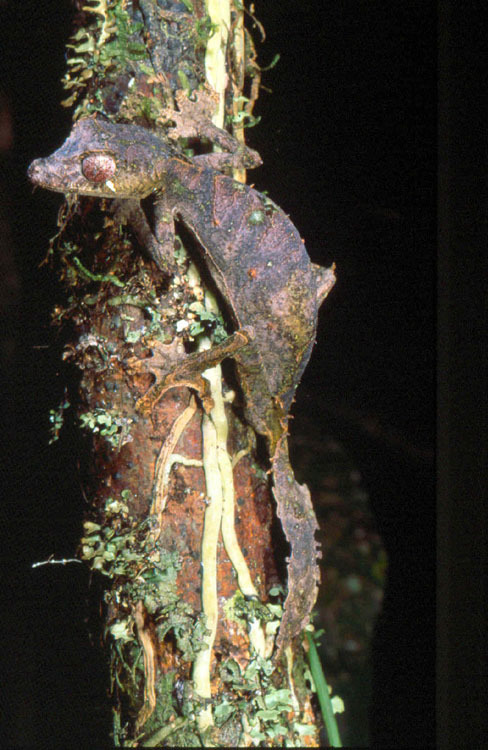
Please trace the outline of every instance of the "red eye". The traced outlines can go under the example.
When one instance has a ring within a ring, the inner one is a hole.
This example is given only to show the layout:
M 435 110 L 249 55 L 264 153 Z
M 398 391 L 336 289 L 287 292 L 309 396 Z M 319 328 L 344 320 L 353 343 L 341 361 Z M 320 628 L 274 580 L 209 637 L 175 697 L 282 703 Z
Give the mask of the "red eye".
M 116 169 L 115 160 L 109 155 L 98 153 L 100 154 L 92 154 L 84 158 L 81 165 L 81 170 L 86 179 L 94 183 L 102 183 L 114 176 Z

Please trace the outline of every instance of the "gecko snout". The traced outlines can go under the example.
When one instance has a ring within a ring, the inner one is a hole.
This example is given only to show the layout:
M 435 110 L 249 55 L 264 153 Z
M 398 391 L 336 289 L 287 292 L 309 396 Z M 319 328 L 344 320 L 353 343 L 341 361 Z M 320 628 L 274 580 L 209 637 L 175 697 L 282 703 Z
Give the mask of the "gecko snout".
M 38 180 L 40 172 L 40 165 L 41 159 L 35 159 L 29 166 L 27 171 L 27 175 L 30 181 L 36 184 Z

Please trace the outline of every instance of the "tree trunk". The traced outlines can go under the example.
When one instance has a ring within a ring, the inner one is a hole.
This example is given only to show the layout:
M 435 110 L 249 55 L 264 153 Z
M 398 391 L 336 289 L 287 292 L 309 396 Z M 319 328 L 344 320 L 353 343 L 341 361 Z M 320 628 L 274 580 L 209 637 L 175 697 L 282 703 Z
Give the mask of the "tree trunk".
M 67 292 L 65 305 L 56 307 L 53 320 L 75 332 L 64 356 L 81 370 L 77 416 L 93 446 L 85 490 L 91 507 L 80 546 L 80 557 L 107 579 L 104 606 L 106 646 L 110 661 L 115 744 L 130 746 L 280 746 L 319 745 L 317 719 L 312 706 L 301 637 L 277 655 L 274 643 L 283 610 L 283 539 L 275 524 L 266 451 L 243 417 L 243 392 L 232 363 L 223 368 L 209 357 L 206 388 L 196 396 L 194 383 L 180 380 L 141 411 L 146 391 L 160 382 L 160 371 L 194 353 L 211 350 L 226 338 L 229 323 L 226 306 L 195 252 L 195 239 L 179 225 L 176 270 L 170 277 L 153 262 L 129 211 L 109 202 L 84 197 L 64 202 L 51 251 L 58 259 Z M 260 73 L 250 35 L 244 28 L 244 12 L 239 1 L 173 1 L 80 0 L 64 83 L 75 120 L 97 113 L 106 119 L 168 130 L 168 111 L 174 111 L 176 91 L 192 92 L 206 83 L 217 93 L 214 125 L 229 123 L 234 136 L 243 143 L 244 125 L 254 124 L 253 106 L 259 90 Z M 178 143 L 190 154 L 208 151 L 205 141 L 183 136 Z M 62 409 L 54 418 L 55 436 L 62 419 Z M 245 180 L 243 168 L 233 172 L 234 179 Z

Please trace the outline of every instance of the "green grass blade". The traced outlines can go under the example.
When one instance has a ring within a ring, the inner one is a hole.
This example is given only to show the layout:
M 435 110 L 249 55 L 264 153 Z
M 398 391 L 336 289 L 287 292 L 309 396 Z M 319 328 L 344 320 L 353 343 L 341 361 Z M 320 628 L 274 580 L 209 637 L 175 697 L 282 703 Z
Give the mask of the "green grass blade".
M 306 635 L 309 647 L 308 658 L 311 673 L 314 681 L 322 715 L 331 747 L 342 747 L 342 743 L 340 737 L 337 724 L 333 710 L 327 683 L 325 678 L 317 648 L 310 632 L 306 631 Z

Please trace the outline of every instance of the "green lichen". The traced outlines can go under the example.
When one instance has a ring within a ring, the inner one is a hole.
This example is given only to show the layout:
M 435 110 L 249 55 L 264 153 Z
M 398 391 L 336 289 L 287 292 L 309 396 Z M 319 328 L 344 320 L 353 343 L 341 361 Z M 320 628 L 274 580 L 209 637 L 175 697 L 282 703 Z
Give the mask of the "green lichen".
M 257 225 L 262 224 L 265 220 L 265 215 L 264 211 L 258 209 L 258 210 L 251 211 L 253 212 L 249 215 L 248 223 L 251 225 Z
M 105 631 L 110 650 L 110 671 L 112 678 L 112 691 L 116 690 L 126 695 L 131 715 L 136 715 L 140 708 L 137 696 L 141 696 L 145 683 L 142 648 L 138 641 L 134 616 L 134 605 L 141 601 L 155 626 L 157 641 L 162 644 L 169 640 L 180 653 L 180 663 L 191 663 L 204 645 L 207 632 L 203 616 L 179 598 L 177 580 L 181 565 L 179 552 L 162 549 L 155 544 L 152 521 L 150 517 L 139 523 L 129 515 L 129 507 L 133 499 L 129 490 L 124 490 L 119 497 L 110 497 L 105 501 L 103 522 L 84 521 L 85 534 L 81 541 L 81 557 L 95 570 L 112 579 L 112 585 L 105 595 L 105 601 L 116 614 L 107 624 Z M 151 747 L 164 741 L 173 744 L 195 746 L 204 745 L 204 739 L 199 735 L 195 717 L 201 708 L 201 701 L 193 695 L 190 681 L 182 679 L 173 670 L 158 675 L 155 687 L 157 698 L 155 710 L 143 728 L 147 739 L 142 741 L 143 746 Z M 121 715 L 115 710 L 113 731 L 116 742 L 124 744 L 129 735 L 127 726 L 121 727 Z
M 223 317 L 221 313 L 216 313 L 207 309 L 202 302 L 196 301 L 188 305 L 187 308 L 192 314 L 193 321 L 190 325 L 188 331 L 191 337 L 196 337 L 202 334 L 207 336 L 211 335 L 212 339 L 215 343 L 219 343 L 225 340 L 228 336 L 224 323 Z
M 135 715 L 140 707 L 135 703 L 143 688 L 145 679 L 141 646 L 137 638 L 134 616 L 134 604 L 141 602 L 155 624 L 158 643 L 162 644 L 169 639 L 175 648 L 181 652 L 181 662 L 191 663 L 203 645 L 207 631 L 203 617 L 180 598 L 177 588 L 177 579 L 181 564 L 178 552 L 161 549 L 155 544 L 151 517 L 139 523 L 129 515 L 129 507 L 133 499 L 129 490 L 123 490 L 119 497 L 108 497 L 104 507 L 104 518 L 101 522 L 85 520 L 80 555 L 94 570 L 113 580 L 111 587 L 105 594 L 105 601 L 116 614 L 107 624 L 105 631 L 110 650 L 110 670 L 112 678 L 112 691 L 116 689 L 127 695 L 131 705 L 130 710 Z M 198 700 L 192 697 L 190 681 L 177 679 L 183 694 L 179 706 L 175 701 L 175 687 L 176 673 L 171 670 L 158 676 L 155 688 L 158 698 L 155 711 L 143 729 L 149 738 L 155 733 L 168 738 L 179 727 L 178 740 L 185 735 L 188 745 L 202 744 L 196 728 L 195 717 L 200 705 Z M 120 725 L 120 714 L 114 712 L 114 736 L 120 741 L 128 731 Z M 171 731 L 162 732 L 163 727 L 167 728 L 170 716 L 178 720 Z M 148 738 L 146 746 L 153 746 Z
M 316 727 L 307 723 L 300 714 L 296 696 L 292 692 L 284 671 L 269 657 L 260 656 L 251 648 L 252 659 L 244 670 L 234 659 L 228 659 L 220 665 L 219 672 L 224 688 L 214 706 L 214 715 L 216 726 L 223 728 L 238 720 L 241 728 L 240 741 L 233 744 L 243 744 L 244 732 L 253 745 L 282 745 L 288 747 L 303 746 L 305 738 L 316 735 Z M 225 619 L 236 622 L 244 631 L 253 619 L 260 619 L 273 643 L 283 612 L 282 602 L 284 594 L 282 586 L 276 586 L 268 592 L 271 600 L 265 604 L 252 600 L 246 600 L 239 591 L 224 604 Z M 304 673 L 307 668 L 302 655 L 293 661 L 293 689 L 300 697 L 310 692 L 305 683 Z
M 119 499 L 110 497 L 105 504 L 105 523 L 84 521 L 84 535 L 81 540 L 81 558 L 90 564 L 91 568 L 114 580 L 114 586 L 105 596 L 106 601 L 113 601 L 127 616 L 110 624 L 108 630 L 114 639 L 123 641 L 130 640 L 131 602 L 142 601 L 147 612 L 154 616 L 159 642 L 163 642 L 170 633 L 182 655 L 183 661 L 192 662 L 201 647 L 206 630 L 203 618 L 196 614 L 190 605 L 181 600 L 177 590 L 177 579 L 181 564 L 178 552 L 161 549 L 155 545 L 152 532 L 152 521 L 150 517 L 138 524 L 129 516 L 130 490 L 123 490 Z
M 67 398 L 67 392 L 65 388 L 64 398 L 59 404 L 56 409 L 52 409 L 49 411 L 50 431 L 49 445 L 53 443 L 59 439 L 59 435 L 64 423 L 64 412 L 69 408 L 70 404 L 69 400 Z
M 227 659 L 220 667 L 220 675 L 223 683 L 230 688 L 230 694 L 223 693 L 221 700 L 214 706 L 214 715 L 217 726 L 221 726 L 239 716 L 243 732 L 248 735 L 254 745 L 270 744 L 291 747 L 303 745 L 303 736 L 315 734 L 315 727 L 301 722 L 297 719 L 290 720 L 288 716 L 296 711 L 290 688 L 280 685 L 281 680 L 271 659 L 266 659 L 255 655 L 243 671 L 235 660 Z
M 98 433 L 105 438 L 108 443 L 115 449 L 119 449 L 125 444 L 132 441 L 132 437 L 130 433 L 130 427 L 133 421 L 131 418 L 125 417 L 115 410 L 104 409 L 100 407 L 96 407 L 93 411 L 88 411 L 81 414 L 79 418 L 81 427 L 90 431 L 96 434 Z
M 276 618 L 276 612 L 271 608 L 275 605 L 264 604 L 258 600 L 254 599 L 246 599 L 238 589 L 233 596 L 224 603 L 224 613 L 227 620 L 236 622 L 243 627 L 245 627 L 254 620 L 258 620 L 264 623 L 270 622 Z

